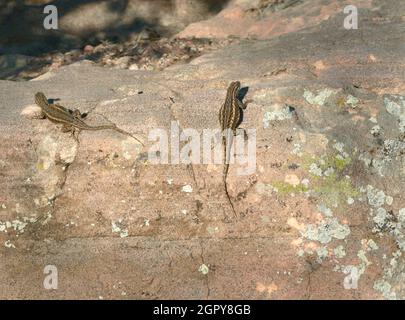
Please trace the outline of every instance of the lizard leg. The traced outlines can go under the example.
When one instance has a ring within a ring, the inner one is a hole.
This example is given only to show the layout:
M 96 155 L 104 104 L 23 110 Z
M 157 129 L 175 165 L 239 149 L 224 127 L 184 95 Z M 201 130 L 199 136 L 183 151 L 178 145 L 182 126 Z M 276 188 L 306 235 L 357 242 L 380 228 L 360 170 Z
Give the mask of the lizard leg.
M 237 100 L 237 103 L 240 108 L 244 110 L 245 109 L 246 109 L 248 104 L 254 100 L 250 99 L 248 100 L 244 101 L 246 102 L 242 102 L 239 100 Z
M 81 118 L 82 116 L 81 112 L 77 109 L 75 109 L 72 113 L 75 118 Z
M 67 132 L 71 132 L 73 131 L 73 127 L 67 124 L 64 124 L 61 129 L 61 131 L 65 133 Z
M 77 129 L 73 126 L 67 125 L 69 124 L 64 124 L 61 129 L 63 133 L 64 132 L 70 132 L 72 137 L 76 140 L 75 141 L 79 143 L 78 136 L 79 129 Z M 76 133 L 77 131 L 77 135 Z
M 76 142 L 79 143 L 79 139 L 78 139 L 80 131 L 81 130 L 77 128 L 73 128 L 72 133 L 72 135 Z
M 239 132 L 239 134 L 242 130 L 244 137 L 244 141 L 247 141 L 248 140 L 248 136 L 245 129 L 243 128 L 239 128 L 237 129 Z
M 64 132 L 70 132 L 73 138 L 78 142 L 78 137 L 79 129 L 78 129 L 73 126 L 67 125 L 69 124 L 64 124 L 61 129 L 63 133 Z

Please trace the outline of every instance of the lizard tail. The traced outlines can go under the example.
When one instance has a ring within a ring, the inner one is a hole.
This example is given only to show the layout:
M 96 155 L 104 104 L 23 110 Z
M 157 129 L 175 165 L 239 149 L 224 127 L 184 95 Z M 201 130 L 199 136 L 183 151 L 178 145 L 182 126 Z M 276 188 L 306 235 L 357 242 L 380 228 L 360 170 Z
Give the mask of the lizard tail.
M 227 156 L 228 155 L 227 148 L 227 141 L 225 137 L 223 137 L 223 157 L 224 162 L 223 175 L 223 180 L 224 190 L 230 206 L 235 217 L 237 217 L 238 216 L 235 210 L 232 202 L 228 192 L 226 179 L 229 167 L 229 160 Z
M 137 141 L 143 146 L 145 146 L 144 143 L 134 136 L 128 132 L 119 128 L 116 126 L 115 126 L 112 128 L 110 128 L 116 130 L 116 131 L 129 136 L 136 140 Z
M 109 125 L 91 126 L 88 125 L 82 121 L 77 119 L 77 121 L 80 121 L 81 125 L 85 128 L 83 129 L 92 130 L 100 130 L 111 129 L 123 134 L 131 137 L 137 141 L 143 146 L 145 146 L 144 143 L 134 136 L 128 132 L 124 130 L 119 128 L 114 124 Z
M 223 178 L 223 180 L 224 190 L 230 206 L 235 217 L 238 217 L 238 215 L 235 210 L 234 206 L 231 200 L 230 196 L 228 192 L 226 179 L 226 175 L 224 173 Z

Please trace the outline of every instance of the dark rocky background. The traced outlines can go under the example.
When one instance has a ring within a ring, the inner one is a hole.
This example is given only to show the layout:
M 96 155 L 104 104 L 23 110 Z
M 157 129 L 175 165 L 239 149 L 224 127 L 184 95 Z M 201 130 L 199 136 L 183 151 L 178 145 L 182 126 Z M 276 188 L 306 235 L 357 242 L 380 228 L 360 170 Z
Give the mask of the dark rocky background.
M 0 10 L 0 132 L 2 139 L 0 152 L 0 298 L 7 299 L 232 299 L 405 299 L 405 81 L 405 1 L 358 0 L 359 27 L 356 31 L 343 29 L 344 7 L 354 1 L 321 0 L 135 1 L 51 1 L 60 8 L 60 31 L 45 31 L 41 27 L 43 1 L 3 1 Z M 173 120 L 182 128 L 218 128 L 218 113 L 230 81 L 241 80 L 249 101 L 241 127 L 256 130 L 257 171 L 247 176 L 237 175 L 238 164 L 230 166 L 228 184 L 240 219 L 228 221 L 223 218 L 230 211 L 222 190 L 222 165 L 154 165 L 147 159 L 149 131 L 158 128 L 169 130 Z M 132 139 L 112 131 L 82 132 L 78 142 L 50 121 L 39 119 L 33 96 L 38 90 L 67 107 L 87 113 L 86 121 L 94 125 L 109 121 L 145 139 L 145 149 Z M 43 289 L 44 266 L 56 265 L 59 276 L 58 290 Z

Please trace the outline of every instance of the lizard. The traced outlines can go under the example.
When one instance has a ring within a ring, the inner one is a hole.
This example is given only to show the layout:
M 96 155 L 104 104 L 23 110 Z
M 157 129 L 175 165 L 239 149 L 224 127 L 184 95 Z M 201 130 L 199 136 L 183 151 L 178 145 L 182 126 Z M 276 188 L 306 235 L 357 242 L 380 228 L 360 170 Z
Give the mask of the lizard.
M 67 132 L 71 131 L 74 134 L 75 129 L 82 130 L 98 130 L 111 129 L 131 137 L 138 141 L 143 146 L 145 145 L 138 139 L 129 133 L 119 128 L 115 124 L 107 125 L 93 126 L 89 125 L 82 120 L 81 119 L 81 113 L 77 109 L 73 111 L 60 105 L 52 103 L 49 103 L 45 95 L 41 92 L 37 92 L 35 95 L 35 100 L 36 104 L 40 107 L 42 111 L 44 116 L 52 122 L 59 124 L 63 124 L 62 131 Z
M 233 204 L 229 195 L 226 181 L 229 167 L 230 151 L 232 143 L 232 139 L 236 134 L 236 130 L 241 120 L 242 113 L 241 109 L 245 109 L 247 105 L 243 103 L 239 100 L 237 95 L 241 85 L 239 81 L 233 81 L 228 87 L 225 101 L 222 105 L 219 111 L 219 120 L 221 128 L 222 135 L 223 155 L 223 184 L 225 193 L 234 215 L 236 217 L 238 216 L 234 208 Z M 231 130 L 234 135 L 231 135 Z

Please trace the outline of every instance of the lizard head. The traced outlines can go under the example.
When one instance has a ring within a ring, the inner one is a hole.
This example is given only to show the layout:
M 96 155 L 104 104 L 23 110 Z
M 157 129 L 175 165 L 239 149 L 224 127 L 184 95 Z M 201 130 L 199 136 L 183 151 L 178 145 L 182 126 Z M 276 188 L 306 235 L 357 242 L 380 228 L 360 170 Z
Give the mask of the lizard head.
M 232 96 L 236 96 L 237 93 L 240 88 L 240 81 L 235 81 L 231 82 L 231 83 L 228 88 L 228 93 L 232 95 Z
M 41 92 L 37 92 L 35 95 L 35 101 L 37 105 L 41 107 L 41 106 L 49 104 L 48 103 L 48 101 L 45 95 Z
M 240 88 L 241 85 L 240 81 L 233 81 L 232 83 L 231 81 L 230 87 L 235 87 Z

